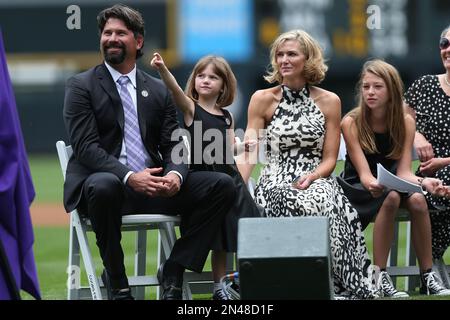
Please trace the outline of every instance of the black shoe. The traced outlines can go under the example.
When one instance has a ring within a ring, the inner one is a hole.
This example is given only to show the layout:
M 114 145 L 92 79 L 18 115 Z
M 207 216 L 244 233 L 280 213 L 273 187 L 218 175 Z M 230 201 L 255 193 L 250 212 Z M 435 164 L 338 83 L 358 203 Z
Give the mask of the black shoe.
M 110 279 L 106 269 L 104 269 L 102 273 L 101 278 L 106 288 L 108 300 L 135 300 L 134 298 L 131 294 L 131 290 L 128 286 L 128 288 L 120 289 L 112 289 Z
M 162 300 L 182 300 L 182 289 L 180 283 L 182 283 L 176 276 L 164 275 L 164 267 L 165 263 L 163 263 L 158 267 L 157 277 L 162 289 Z

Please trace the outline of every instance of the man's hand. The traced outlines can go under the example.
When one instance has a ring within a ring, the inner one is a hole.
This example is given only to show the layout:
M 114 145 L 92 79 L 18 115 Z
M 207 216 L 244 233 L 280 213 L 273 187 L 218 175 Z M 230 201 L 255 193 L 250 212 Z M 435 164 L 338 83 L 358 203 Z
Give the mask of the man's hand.
M 176 174 L 172 172 L 168 174 L 165 177 L 168 182 L 165 183 L 165 185 L 168 189 L 160 196 L 170 197 L 174 196 L 180 189 L 181 185 L 180 177 Z
M 134 190 L 138 192 L 143 193 L 151 197 L 161 196 L 169 192 L 169 187 L 170 179 L 163 177 L 155 176 L 159 173 L 163 171 L 163 168 L 147 168 L 140 172 L 135 173 L 131 174 L 127 181 L 128 185 Z

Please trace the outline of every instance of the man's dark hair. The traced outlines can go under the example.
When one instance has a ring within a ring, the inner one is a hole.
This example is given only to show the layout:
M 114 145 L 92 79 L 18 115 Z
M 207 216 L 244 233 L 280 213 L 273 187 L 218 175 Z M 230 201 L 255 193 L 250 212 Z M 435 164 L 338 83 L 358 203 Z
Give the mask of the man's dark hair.
M 145 39 L 145 24 L 141 13 L 136 10 L 122 4 L 117 4 L 112 7 L 105 9 L 98 14 L 97 18 L 97 22 L 100 36 L 103 31 L 105 25 L 109 18 L 116 18 L 124 22 L 127 28 L 133 32 L 135 39 L 139 34 Z M 141 49 L 138 50 L 136 54 L 136 58 L 142 57 L 143 53 L 144 41 Z

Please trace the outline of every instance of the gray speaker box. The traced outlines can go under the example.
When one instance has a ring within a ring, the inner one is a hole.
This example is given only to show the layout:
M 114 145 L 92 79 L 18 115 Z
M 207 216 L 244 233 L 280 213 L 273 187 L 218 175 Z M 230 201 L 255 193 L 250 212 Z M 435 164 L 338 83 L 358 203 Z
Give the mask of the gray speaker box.
M 333 287 L 331 275 L 330 243 L 329 236 L 328 217 L 293 217 L 291 218 L 243 218 L 239 219 L 238 238 L 238 250 L 237 255 L 239 272 L 240 296 L 242 300 L 264 299 L 283 300 L 301 299 L 314 300 L 327 300 L 333 298 Z

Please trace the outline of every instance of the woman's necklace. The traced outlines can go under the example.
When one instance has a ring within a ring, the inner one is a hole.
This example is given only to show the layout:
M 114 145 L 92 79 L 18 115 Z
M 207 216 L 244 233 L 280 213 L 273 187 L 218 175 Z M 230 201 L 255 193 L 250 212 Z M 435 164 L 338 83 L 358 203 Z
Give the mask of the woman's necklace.
M 450 84 L 447 77 L 448 77 L 446 73 L 444 76 L 444 80 L 446 84 L 450 87 Z

